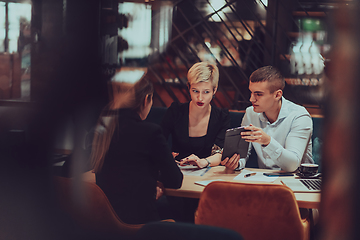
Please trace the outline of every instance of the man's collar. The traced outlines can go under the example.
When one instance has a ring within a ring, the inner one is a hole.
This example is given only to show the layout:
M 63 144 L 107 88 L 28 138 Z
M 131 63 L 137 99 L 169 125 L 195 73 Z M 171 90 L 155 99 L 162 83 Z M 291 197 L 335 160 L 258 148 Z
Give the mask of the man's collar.
M 282 102 L 281 106 L 280 111 L 277 118 L 275 122 L 271 123 L 273 124 L 277 124 L 275 123 L 279 121 L 279 120 L 285 118 L 287 116 L 288 116 L 289 111 L 287 106 L 288 104 L 288 100 L 286 100 L 282 95 L 281 102 Z M 263 122 L 267 122 L 269 121 L 264 112 L 263 111 L 260 115 L 260 120 Z
M 289 106 L 289 101 L 287 100 L 283 97 L 281 98 L 282 104 L 277 120 L 275 122 L 288 116 L 289 114 L 289 109 L 288 104 Z

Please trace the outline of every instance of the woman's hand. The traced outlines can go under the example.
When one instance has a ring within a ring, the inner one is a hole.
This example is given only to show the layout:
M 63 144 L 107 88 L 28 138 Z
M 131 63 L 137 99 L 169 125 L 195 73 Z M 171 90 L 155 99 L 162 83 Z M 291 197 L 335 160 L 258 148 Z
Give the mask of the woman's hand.
M 208 161 L 204 160 L 206 159 L 201 159 L 197 156 L 194 154 L 191 155 L 185 158 L 180 161 L 180 165 L 185 165 L 190 164 L 196 166 L 200 167 L 198 168 L 203 168 L 207 166 L 208 165 Z
M 157 180 L 156 193 L 156 200 L 158 200 L 162 195 L 163 197 L 164 191 L 164 187 L 162 183 L 158 181 Z

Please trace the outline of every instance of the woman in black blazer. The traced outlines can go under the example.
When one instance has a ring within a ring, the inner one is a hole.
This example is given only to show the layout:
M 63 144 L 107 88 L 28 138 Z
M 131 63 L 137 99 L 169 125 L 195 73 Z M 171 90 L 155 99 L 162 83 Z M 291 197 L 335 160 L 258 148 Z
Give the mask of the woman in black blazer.
M 219 77 L 219 72 L 216 65 L 205 62 L 200 62 L 193 65 L 188 72 L 187 76 L 188 80 L 188 86 L 191 98 L 191 101 L 187 103 L 179 103 L 175 102 L 169 107 L 164 116 L 162 123 L 162 128 L 167 139 L 171 134 L 173 154 L 181 164 L 189 163 L 202 168 L 219 165 L 221 161 L 222 149 L 224 145 L 225 133 L 230 126 L 230 118 L 228 110 L 218 108 L 210 104 L 217 90 Z M 180 198 L 167 196 L 167 200 L 170 205 L 170 211 L 171 217 L 177 221 L 194 222 L 194 213 L 197 207 L 198 201 L 197 199 Z
M 219 77 L 219 72 L 216 65 L 205 62 L 200 62 L 193 65 L 190 69 L 187 76 L 188 80 L 188 85 L 191 97 L 190 103 L 180 103 L 174 102 L 168 109 L 163 119 L 162 125 L 165 137 L 168 138 L 170 134 L 172 138 L 172 149 L 173 153 L 182 164 L 189 163 L 196 165 L 201 168 L 219 165 L 221 160 L 221 151 L 224 145 L 225 133 L 230 126 L 230 118 L 228 110 L 218 108 L 210 104 L 217 90 Z
M 146 223 L 153 221 L 160 220 L 156 206 L 156 201 L 159 196 L 156 191 L 162 191 L 158 186 L 162 183 L 164 187 L 173 188 L 180 188 L 182 184 L 183 175 L 177 166 L 161 130 L 160 126 L 143 121 L 147 116 L 152 105 L 152 97 L 153 89 L 151 83 L 143 78 L 134 85 L 130 84 L 119 84 L 115 85 L 117 94 L 114 95 L 114 100 L 108 109 L 103 114 L 93 141 L 92 161 L 94 165 L 94 170 L 96 174 L 96 182 L 104 191 L 117 214 L 124 222 L 132 224 Z

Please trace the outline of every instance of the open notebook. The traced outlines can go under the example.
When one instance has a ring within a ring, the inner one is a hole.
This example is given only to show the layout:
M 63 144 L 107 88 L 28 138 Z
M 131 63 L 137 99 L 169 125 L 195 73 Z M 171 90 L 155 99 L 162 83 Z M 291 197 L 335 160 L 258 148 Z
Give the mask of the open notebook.
M 283 179 L 281 180 L 283 184 L 287 186 L 294 192 L 320 192 L 321 190 L 321 179 L 296 179 L 291 178 L 287 179 Z

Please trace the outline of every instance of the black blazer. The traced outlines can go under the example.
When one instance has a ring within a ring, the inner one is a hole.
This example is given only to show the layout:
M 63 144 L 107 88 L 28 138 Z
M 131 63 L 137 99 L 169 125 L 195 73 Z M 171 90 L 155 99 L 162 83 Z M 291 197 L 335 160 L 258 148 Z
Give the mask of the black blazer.
M 228 110 L 219 108 L 215 106 L 212 106 L 207 133 L 205 137 L 205 142 L 202 147 L 192 151 L 190 150 L 192 147 L 189 140 L 189 103 L 181 103 L 173 102 L 166 112 L 163 119 L 162 124 L 163 131 L 166 138 L 172 137 L 172 151 L 179 153 L 177 159 L 181 159 L 190 155 L 194 154 L 201 158 L 207 157 L 211 155 L 211 150 L 214 144 L 217 145 L 223 149 L 226 129 L 230 128 L 230 118 Z
M 122 109 L 117 112 L 118 120 L 118 125 L 114 132 L 109 149 L 105 157 L 103 166 L 100 172 L 96 174 L 96 183 L 100 186 L 107 196 L 117 214 L 124 222 L 133 224 L 138 223 L 144 223 L 152 221 L 159 220 L 159 218 L 156 207 L 156 190 L 157 180 L 161 181 L 165 187 L 174 188 L 181 188 L 183 176 L 175 162 L 159 125 L 147 122 L 141 120 L 138 114 L 129 109 Z

